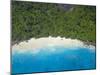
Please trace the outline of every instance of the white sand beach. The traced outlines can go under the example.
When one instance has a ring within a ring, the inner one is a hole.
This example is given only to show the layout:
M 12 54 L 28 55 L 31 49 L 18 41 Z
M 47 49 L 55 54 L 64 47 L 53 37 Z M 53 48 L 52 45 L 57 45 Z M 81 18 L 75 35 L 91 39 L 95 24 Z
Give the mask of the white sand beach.
M 58 46 L 71 47 L 87 47 L 93 49 L 95 49 L 95 46 L 91 45 L 87 45 L 82 42 L 82 41 L 75 39 L 68 38 L 62 37 L 57 36 L 59 37 L 54 37 L 48 36 L 50 37 L 44 37 L 36 39 L 37 38 L 32 38 L 26 42 L 27 41 L 20 42 L 19 44 L 15 44 L 12 46 L 12 50 L 33 50 L 39 48 L 47 47 L 50 46 L 50 47 L 53 46 Z

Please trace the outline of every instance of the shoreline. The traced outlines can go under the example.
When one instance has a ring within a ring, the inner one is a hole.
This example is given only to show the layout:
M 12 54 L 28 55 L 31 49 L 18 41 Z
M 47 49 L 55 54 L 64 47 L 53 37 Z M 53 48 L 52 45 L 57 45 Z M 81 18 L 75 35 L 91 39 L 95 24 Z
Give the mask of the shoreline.
M 36 38 L 32 38 L 28 40 L 17 42 L 18 41 L 13 42 L 12 49 L 24 50 L 27 49 L 33 49 L 45 47 L 50 46 L 58 46 L 71 47 L 82 47 L 95 48 L 95 44 L 88 41 L 83 41 L 76 39 L 67 38 L 63 37 L 58 37 L 60 36 L 56 37 L 52 37 L 50 36 L 48 37 Z
M 96 41 L 95 42 L 91 42 L 87 40 L 85 41 L 85 40 L 84 41 L 79 39 L 80 41 L 82 41 L 83 43 L 87 45 L 93 45 L 93 46 L 96 46 Z M 21 42 L 28 42 L 31 38 L 27 40 L 22 40 L 22 41 L 11 41 L 11 46 L 15 45 L 16 44 L 18 45 L 19 43 L 21 43 Z M 41 38 L 48 38 L 53 36 L 49 36 L 49 37 L 41 37 Z M 61 38 L 65 38 L 65 37 L 60 37 L 60 36 L 57 36 Z M 35 38 L 33 37 L 34 39 L 40 39 L 40 38 Z M 54 38 L 57 38 L 57 37 L 54 37 Z M 68 38 L 66 38 L 67 40 Z M 70 39 L 72 39 L 71 37 Z M 77 39 L 78 40 L 78 39 Z

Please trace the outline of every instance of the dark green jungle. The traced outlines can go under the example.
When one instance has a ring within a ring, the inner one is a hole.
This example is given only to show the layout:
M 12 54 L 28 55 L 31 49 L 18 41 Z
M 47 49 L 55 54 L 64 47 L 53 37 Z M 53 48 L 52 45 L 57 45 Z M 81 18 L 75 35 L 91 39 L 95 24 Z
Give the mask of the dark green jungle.
M 80 5 L 63 4 L 49 3 L 32 2 L 16 1 L 12 1 L 12 34 L 12 38 L 13 44 L 22 41 L 27 40 L 34 37 L 35 38 L 46 37 L 51 36 L 55 37 L 59 36 L 68 38 L 77 39 L 87 42 L 89 42 L 93 44 L 95 44 L 96 36 L 96 6 Z

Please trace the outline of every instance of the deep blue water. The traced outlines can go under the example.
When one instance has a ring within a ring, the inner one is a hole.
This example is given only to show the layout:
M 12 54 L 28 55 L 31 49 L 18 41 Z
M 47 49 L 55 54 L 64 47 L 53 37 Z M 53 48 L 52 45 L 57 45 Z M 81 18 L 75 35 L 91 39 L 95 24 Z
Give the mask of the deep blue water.
M 40 51 L 36 53 L 33 53 L 35 52 L 31 50 L 31 52 L 27 53 L 29 52 L 22 53 L 18 52 L 14 52 L 14 51 L 13 49 L 12 60 L 12 72 L 13 74 L 18 73 L 29 73 L 34 72 L 32 73 L 39 72 L 55 71 L 60 71 L 67 70 L 65 71 L 72 70 L 80 70 L 91 69 L 95 69 L 96 67 L 95 50 L 92 50 L 88 48 L 73 48 L 57 47 L 50 47 L 48 48 L 44 48 L 40 49 Z

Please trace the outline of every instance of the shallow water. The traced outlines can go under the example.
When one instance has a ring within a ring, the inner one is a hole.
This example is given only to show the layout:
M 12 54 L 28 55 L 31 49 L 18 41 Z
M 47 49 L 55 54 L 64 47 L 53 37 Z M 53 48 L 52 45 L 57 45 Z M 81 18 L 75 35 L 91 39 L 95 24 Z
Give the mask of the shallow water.
M 55 47 L 40 48 L 39 50 L 28 50 L 28 52 L 26 52 L 22 53 L 17 51 L 17 52 L 13 50 L 12 57 L 12 72 L 13 74 L 18 73 L 30 73 L 41 72 L 56 71 L 62 71 L 67 70 L 65 71 L 74 70 L 80 70 L 91 69 L 95 69 L 96 65 L 95 58 L 95 49 L 86 48 L 76 47 L 72 48 L 60 47 L 55 46 Z

